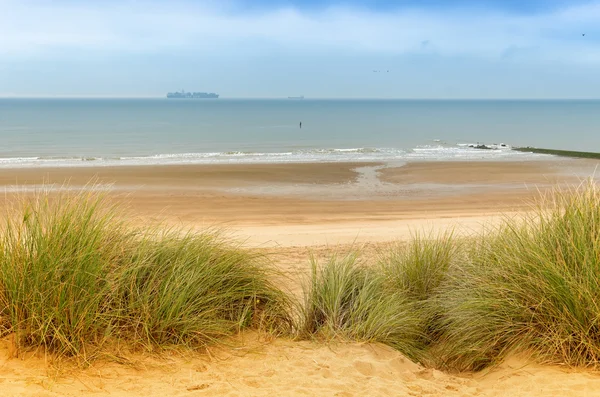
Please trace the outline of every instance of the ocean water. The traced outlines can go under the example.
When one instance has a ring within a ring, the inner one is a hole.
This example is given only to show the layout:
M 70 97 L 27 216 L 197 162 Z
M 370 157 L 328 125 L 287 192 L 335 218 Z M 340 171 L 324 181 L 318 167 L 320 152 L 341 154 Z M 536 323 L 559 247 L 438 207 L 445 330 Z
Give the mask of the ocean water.
M 468 144 L 482 143 L 593 151 L 600 151 L 600 101 L 422 101 L 400 100 L 241 100 L 228 99 L 206 100 L 130 99 L 0 99 L 0 167 L 11 167 L 215 163 L 342 161 L 394 161 L 403 162 L 415 160 L 536 159 L 541 155 L 525 154 L 507 149 L 481 150 L 470 148 Z

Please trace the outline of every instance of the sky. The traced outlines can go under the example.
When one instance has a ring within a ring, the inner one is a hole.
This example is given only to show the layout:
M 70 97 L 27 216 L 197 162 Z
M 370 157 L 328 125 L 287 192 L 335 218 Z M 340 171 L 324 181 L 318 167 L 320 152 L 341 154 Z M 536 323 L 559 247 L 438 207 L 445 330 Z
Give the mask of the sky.
M 169 0 L 0 0 L 0 97 L 66 96 L 115 97 L 159 97 L 176 90 L 217 92 L 224 98 L 273 98 L 303 95 L 308 98 L 413 98 L 417 99 L 516 98 L 600 98 L 600 0 Z

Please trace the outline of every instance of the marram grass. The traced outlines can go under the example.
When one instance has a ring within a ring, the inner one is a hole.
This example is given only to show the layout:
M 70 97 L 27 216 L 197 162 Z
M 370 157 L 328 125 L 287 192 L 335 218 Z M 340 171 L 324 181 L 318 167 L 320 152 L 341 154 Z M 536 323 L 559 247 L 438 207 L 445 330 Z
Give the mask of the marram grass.
M 360 263 L 357 254 L 353 253 L 342 257 L 334 255 L 323 265 L 318 264 L 316 260 L 312 258 L 312 274 L 305 292 L 305 301 L 300 330 L 300 336 L 305 338 L 319 336 L 329 339 L 335 337 L 347 340 L 366 342 L 379 342 L 392 346 L 411 358 L 418 357 L 422 321 L 416 308 L 410 301 L 386 286 L 386 281 L 383 273 Z
M 105 204 L 102 197 L 88 191 L 74 197 L 63 193 L 52 197 L 48 192 L 42 192 L 29 199 L 18 200 L 7 214 L 0 238 L 0 299 L 5 319 L 5 332 L 15 332 L 19 344 L 43 346 L 60 354 L 85 356 L 87 346 L 101 344 L 110 333 L 111 315 L 109 274 L 121 265 L 121 248 L 129 239 L 122 223 L 116 219 L 117 210 Z
M 477 370 L 499 362 L 510 352 L 525 352 L 534 355 L 539 361 L 596 368 L 600 362 L 600 191 L 595 183 L 589 182 L 574 190 L 553 192 L 543 197 L 533 213 L 523 219 L 508 219 L 494 234 L 480 237 L 471 253 L 471 260 L 450 269 L 448 281 L 441 289 L 438 296 L 444 318 L 443 335 L 434 354 L 439 366 L 457 370 Z
M 186 234 L 174 229 L 163 233 L 155 229 L 129 227 L 118 209 L 108 202 L 106 196 L 90 190 L 77 193 L 43 191 L 32 196 L 21 196 L 7 213 L 0 238 L 0 329 L 3 334 L 14 333 L 19 347 L 42 346 L 59 356 L 74 356 L 87 360 L 102 348 L 105 342 L 119 340 L 152 348 L 172 344 L 183 344 L 194 347 L 221 340 L 242 329 L 251 327 L 280 332 L 291 328 L 287 297 L 269 281 L 272 273 L 268 265 L 259 257 L 229 243 L 213 232 Z
M 46 191 L 17 199 L 6 215 L 0 234 L 0 335 L 14 334 L 19 348 L 43 347 L 59 356 L 71 356 L 88 361 L 113 342 L 154 350 L 169 346 L 202 347 L 228 338 L 241 330 L 251 328 L 290 336 L 384 343 L 425 364 L 448 370 L 478 370 L 497 363 L 513 352 L 529 353 L 542 362 L 598 368 L 600 361 L 600 190 L 592 181 L 570 191 L 556 191 L 541 198 L 535 211 L 521 218 L 508 218 L 501 226 L 469 240 L 457 239 L 451 234 L 415 236 L 406 246 L 395 247 L 368 267 L 356 253 L 341 257 L 334 255 L 322 265 L 312 259 L 312 271 L 300 309 L 290 303 L 294 300 L 271 282 L 277 276 L 265 258 L 238 247 L 213 230 L 200 233 L 129 225 L 118 207 L 112 206 L 105 195 L 88 189 L 79 193 Z
M 240 330 L 251 326 L 278 332 L 290 332 L 289 301 L 286 295 L 270 283 L 272 272 L 263 257 L 224 243 L 221 237 L 214 233 L 188 233 L 184 235 L 172 232 L 162 233 L 158 230 L 142 238 L 130 254 L 130 264 L 120 272 L 117 284 L 116 299 L 121 310 L 122 329 L 130 338 L 148 346 L 169 344 L 180 345 L 200 345 L 218 340 Z
M 445 278 L 451 265 L 458 260 L 461 254 L 460 240 L 455 238 L 453 232 L 449 231 L 438 235 L 431 233 L 427 234 L 421 233 L 415 233 L 407 244 L 398 244 L 393 247 L 380 258 L 379 264 L 389 283 L 409 299 L 417 301 L 426 301 L 431 298 Z
M 312 281 L 306 295 L 304 322 L 301 329 L 305 335 L 336 336 L 351 340 L 376 341 L 394 346 L 407 355 L 426 364 L 453 371 L 476 371 L 498 363 L 511 353 L 526 353 L 541 362 L 597 368 L 600 363 L 600 191 L 596 183 L 590 182 L 571 190 L 556 190 L 540 197 L 533 211 L 521 217 L 507 218 L 500 226 L 469 239 L 454 239 L 451 233 L 434 236 L 417 235 L 406 246 L 394 248 L 379 261 L 379 266 L 368 267 L 361 265 L 355 256 L 333 258 L 322 267 L 313 262 Z
M 439 336 L 440 328 L 441 308 L 436 298 L 439 293 L 439 288 L 447 279 L 449 269 L 466 259 L 463 241 L 455 237 L 453 230 L 440 233 L 415 233 L 407 243 L 398 243 L 380 256 L 378 265 L 386 280 L 386 287 L 412 305 L 413 309 L 421 320 L 420 341 L 421 351 L 418 357 L 423 364 L 428 363 L 427 347 L 436 341 Z

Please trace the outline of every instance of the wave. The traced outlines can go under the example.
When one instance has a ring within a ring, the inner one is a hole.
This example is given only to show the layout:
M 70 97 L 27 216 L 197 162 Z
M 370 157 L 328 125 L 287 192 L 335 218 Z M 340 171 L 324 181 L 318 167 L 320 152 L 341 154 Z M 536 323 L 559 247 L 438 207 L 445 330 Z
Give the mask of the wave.
M 322 148 L 304 149 L 276 152 L 232 151 L 221 152 L 152 154 L 144 156 L 123 156 L 119 157 L 85 156 L 80 157 L 66 156 L 14 157 L 0 158 L 0 168 L 46 167 L 118 166 L 135 165 L 215 164 L 228 163 L 232 164 L 241 163 L 294 163 L 317 162 L 397 162 L 447 160 L 490 160 L 539 158 L 546 155 L 519 152 L 511 150 L 507 147 L 499 147 L 488 150 L 477 149 L 467 144 L 452 145 L 424 145 L 409 149 L 389 148 L 370 148 L 366 147 L 352 148 Z

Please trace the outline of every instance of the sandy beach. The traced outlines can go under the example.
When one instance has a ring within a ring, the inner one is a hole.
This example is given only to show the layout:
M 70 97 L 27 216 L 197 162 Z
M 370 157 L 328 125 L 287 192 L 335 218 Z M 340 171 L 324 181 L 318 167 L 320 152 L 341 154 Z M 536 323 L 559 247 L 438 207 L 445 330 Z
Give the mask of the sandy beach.
M 303 245 L 325 243 L 321 238 L 326 234 L 330 243 L 356 241 L 386 241 L 397 238 L 405 238 L 409 228 L 421 228 L 430 224 L 446 226 L 457 221 L 471 225 L 498 214 L 524 210 L 539 191 L 558 183 L 575 183 L 594 172 L 597 162 L 582 160 L 556 161 L 489 162 L 436 162 L 412 163 L 402 166 L 386 166 L 377 163 L 261 164 L 154 166 L 11 169 L 0 169 L 0 187 L 9 193 L 18 189 L 29 191 L 46 186 L 79 188 L 89 184 L 92 180 L 109 190 L 112 197 L 122 202 L 143 222 L 164 221 L 195 227 L 217 226 L 225 227 L 257 244 L 275 241 L 280 245 Z M 320 237 L 312 242 L 297 237 L 314 233 Z
M 0 397 L 200 397 L 309 396 L 322 397 L 600 397 L 600 72 L 600 0 L 79 0 L 0 0 Z
M 294 342 L 285 340 L 261 341 L 254 335 L 247 335 L 242 348 L 211 349 L 210 354 L 169 354 L 161 357 L 133 356 L 127 365 L 110 362 L 98 363 L 85 370 L 52 367 L 41 357 L 6 360 L 7 349 L 4 344 L 0 345 L 0 388 L 5 396 L 39 396 L 48 397 L 93 395 L 132 396 L 346 396 L 514 396 L 594 396 L 600 389 L 600 375 L 588 371 L 533 364 L 523 357 L 511 358 L 497 368 L 477 374 L 448 374 L 414 364 L 390 347 L 375 344 Z
M 200 230 L 207 227 L 224 227 L 228 234 L 250 248 L 263 249 L 272 254 L 274 263 L 287 274 L 296 275 L 306 271 L 310 252 L 324 258 L 333 251 L 361 247 L 366 254 L 375 254 L 379 248 L 407 239 L 416 231 L 444 230 L 451 227 L 462 233 L 478 232 L 484 225 L 498 221 L 503 214 L 515 214 L 529 209 L 531 199 L 554 184 L 577 184 L 583 177 L 592 175 L 598 162 L 568 159 L 559 161 L 416 162 L 405 165 L 387 165 L 378 163 L 262 164 L 0 169 L 0 186 L 6 190 L 2 204 L 12 199 L 11 192 L 38 190 L 43 183 L 80 188 L 93 179 L 115 200 L 129 207 L 133 222 L 181 225 Z M 479 374 L 447 374 L 414 364 L 389 347 L 367 344 L 321 343 L 274 340 L 246 333 L 229 348 L 215 348 L 208 354 L 168 354 L 164 357 L 132 356 L 128 365 L 101 361 L 82 371 L 57 367 L 39 352 L 11 359 L 9 339 L 0 342 L 0 391 L 6 396 L 67 396 L 84 395 L 143 396 L 261 396 L 271 395 L 348 396 L 579 396 L 600 394 L 600 375 L 590 372 L 538 365 L 523 357 L 511 359 L 500 366 Z

